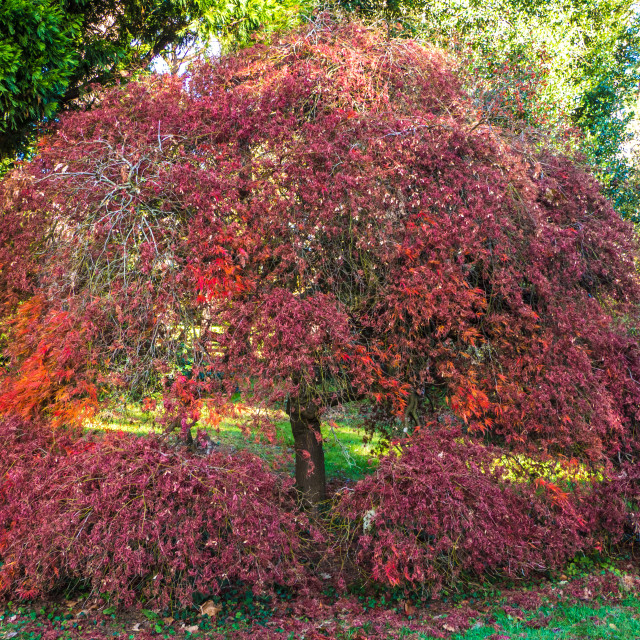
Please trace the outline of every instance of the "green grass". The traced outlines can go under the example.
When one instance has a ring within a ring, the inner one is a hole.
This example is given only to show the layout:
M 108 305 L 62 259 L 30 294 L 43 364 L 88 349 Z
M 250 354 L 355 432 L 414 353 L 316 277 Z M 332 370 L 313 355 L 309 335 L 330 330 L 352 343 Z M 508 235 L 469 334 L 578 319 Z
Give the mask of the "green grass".
M 375 465 L 377 457 L 374 451 L 375 443 L 364 444 L 362 430 L 354 426 L 354 421 L 348 411 L 335 419 L 322 424 L 322 432 L 325 439 L 324 447 L 326 472 L 329 480 L 333 478 L 356 480 L 371 472 Z M 283 411 L 271 411 L 269 418 L 275 422 L 277 435 L 273 445 L 253 435 L 246 436 L 241 427 L 241 418 L 223 418 L 216 429 L 208 427 L 203 423 L 198 423 L 197 428 L 206 428 L 213 441 L 228 449 L 248 449 L 270 462 L 281 458 L 283 454 L 289 455 L 291 464 L 293 459 L 293 440 L 288 419 Z M 136 435 L 147 435 L 153 432 L 160 433 L 160 428 L 155 421 L 156 416 L 143 411 L 141 405 L 132 403 L 123 403 L 103 413 L 88 426 L 89 430 L 105 431 L 109 430 L 122 431 Z
M 480 640 L 501 635 L 511 639 L 524 638 L 531 640 L 569 640 L 592 639 L 631 640 L 640 639 L 640 601 L 635 598 L 629 598 L 619 605 L 613 606 L 599 606 L 595 603 L 575 604 L 559 604 L 553 608 L 543 607 L 534 613 L 529 613 L 520 620 L 497 611 L 495 617 L 495 626 L 480 625 L 462 634 L 454 634 L 451 640 Z M 532 628 L 531 624 L 542 624 L 541 628 Z M 426 640 L 430 636 L 421 636 Z
M 570 461 L 553 459 L 545 461 L 535 460 L 524 454 L 509 453 L 496 460 L 496 464 L 504 467 L 507 477 L 516 480 L 524 474 L 532 478 L 537 477 L 543 478 L 548 481 L 562 485 L 571 484 L 583 484 L 589 482 L 600 482 L 604 479 L 601 472 L 575 460 Z

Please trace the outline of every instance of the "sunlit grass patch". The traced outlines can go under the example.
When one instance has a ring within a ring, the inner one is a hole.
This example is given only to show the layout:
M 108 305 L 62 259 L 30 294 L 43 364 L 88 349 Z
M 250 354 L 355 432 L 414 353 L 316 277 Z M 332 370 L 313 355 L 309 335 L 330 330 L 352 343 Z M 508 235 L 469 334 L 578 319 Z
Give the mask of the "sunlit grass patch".
M 543 460 L 535 459 L 525 454 L 509 453 L 503 455 L 496 460 L 496 465 L 504 468 L 506 477 L 512 480 L 521 481 L 526 478 L 532 481 L 540 479 L 571 488 L 577 485 L 592 482 L 600 482 L 604 479 L 601 471 L 589 467 L 585 464 L 575 459 L 557 459 Z
M 401 454 L 403 446 L 395 445 L 390 448 L 377 440 L 367 443 L 363 442 L 363 434 L 352 408 L 347 407 L 338 413 L 328 415 L 322 425 L 326 467 L 328 478 L 359 479 L 374 469 L 381 455 L 387 454 L 392 450 L 397 454 Z M 238 410 L 238 417 L 222 417 L 216 428 L 207 424 L 206 414 L 194 429 L 206 429 L 215 444 L 232 449 L 248 449 L 270 462 L 285 455 L 293 462 L 293 440 L 287 415 L 283 410 L 270 410 L 265 414 L 275 426 L 275 437 L 271 443 L 262 433 L 246 433 L 242 426 L 256 410 L 250 406 Z M 508 453 L 495 460 L 496 466 L 504 467 L 506 478 L 520 482 L 541 479 L 570 489 L 578 484 L 603 481 L 602 473 L 576 460 L 538 460 L 521 453 Z M 144 435 L 162 432 L 162 427 L 159 423 L 160 412 L 144 411 L 142 403 L 115 403 L 111 409 L 103 411 L 88 427 L 89 429 L 121 431 L 137 435 Z
M 375 469 L 377 457 L 374 451 L 376 442 L 364 443 L 362 430 L 356 426 L 355 421 L 347 410 L 322 423 L 322 432 L 325 438 L 324 448 L 327 477 L 356 480 Z M 239 417 L 223 417 L 215 427 L 207 425 L 206 415 L 193 429 L 205 429 L 215 444 L 230 449 L 248 449 L 270 462 L 288 455 L 293 465 L 293 440 L 287 415 L 284 411 L 274 410 L 269 411 L 268 418 L 275 426 L 276 433 L 272 443 L 261 433 L 246 433 L 242 424 L 253 410 L 251 406 L 239 411 Z M 159 412 L 148 412 L 143 410 L 142 404 L 121 402 L 104 411 L 87 426 L 88 430 L 104 431 L 108 430 L 125 432 L 140 436 L 163 432 L 159 421 Z

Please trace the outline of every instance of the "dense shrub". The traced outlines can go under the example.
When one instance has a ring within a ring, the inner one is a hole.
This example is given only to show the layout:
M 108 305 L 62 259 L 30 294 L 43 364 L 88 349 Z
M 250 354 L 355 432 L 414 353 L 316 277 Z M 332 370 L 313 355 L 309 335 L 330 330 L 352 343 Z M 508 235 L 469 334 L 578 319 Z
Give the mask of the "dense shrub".
M 216 451 L 206 458 L 182 454 L 161 444 L 157 439 L 112 435 L 96 441 L 74 440 L 58 432 L 54 438 L 16 419 L 0 423 L 0 438 L 4 447 L 0 469 L 0 580 L 0 591 L 20 597 L 31 597 L 68 586 L 71 581 L 87 582 L 95 594 L 108 594 L 113 601 L 129 605 L 137 599 L 165 606 L 169 601 L 191 604 L 193 592 L 216 593 L 227 584 L 240 582 L 261 592 L 274 585 L 301 585 L 306 579 L 299 558 L 307 523 L 288 494 L 289 484 L 268 471 L 260 459 L 247 453 L 230 455 Z
M 332 529 L 318 530 L 296 506 L 289 491 L 292 483 L 267 470 L 259 459 L 249 453 L 228 454 L 217 452 L 203 458 L 170 448 L 155 438 L 137 438 L 116 433 L 98 439 L 78 438 L 62 430 L 50 431 L 16 418 L 0 422 L 3 452 L 0 468 L 0 597 L 31 598 L 80 584 L 121 603 L 190 604 L 195 592 L 209 594 L 239 583 L 263 593 L 276 585 L 293 586 L 305 593 L 315 582 L 307 551 L 345 543 L 343 527 L 339 539 L 328 538 Z M 567 493 L 553 483 L 517 475 L 515 466 L 499 466 L 502 450 L 481 445 L 454 429 L 421 432 L 401 443 L 383 459 L 377 471 L 342 493 L 335 505 L 335 515 L 348 525 L 350 544 L 339 551 L 352 554 L 360 570 L 382 583 L 425 590 L 432 596 L 458 581 L 502 574 L 514 578 L 561 567 L 580 551 L 638 538 L 639 468 L 628 466 L 610 479 Z
M 552 483 L 540 482 L 531 484 L 509 478 L 505 468 L 496 465 L 497 451 L 473 442 L 456 432 L 435 431 L 403 444 L 401 452 L 385 457 L 376 473 L 359 482 L 352 492 L 346 493 L 338 506 L 339 512 L 353 522 L 358 563 L 377 580 L 395 585 L 402 584 L 426 588 L 432 595 L 464 574 L 479 576 L 499 573 L 514 577 L 560 567 L 590 542 L 585 523 L 565 493 Z

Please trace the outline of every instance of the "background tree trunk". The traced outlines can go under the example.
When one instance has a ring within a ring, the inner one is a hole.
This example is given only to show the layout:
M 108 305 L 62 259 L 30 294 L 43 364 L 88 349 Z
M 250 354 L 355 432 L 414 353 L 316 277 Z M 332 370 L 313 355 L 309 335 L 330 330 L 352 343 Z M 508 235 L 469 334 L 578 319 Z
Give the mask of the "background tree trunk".
M 313 505 L 326 500 L 326 482 L 325 465 L 318 407 L 311 401 L 305 401 L 298 397 L 289 399 L 287 406 L 287 411 L 289 415 L 294 442 L 295 456 L 295 470 L 296 486 L 303 496 L 304 500 Z

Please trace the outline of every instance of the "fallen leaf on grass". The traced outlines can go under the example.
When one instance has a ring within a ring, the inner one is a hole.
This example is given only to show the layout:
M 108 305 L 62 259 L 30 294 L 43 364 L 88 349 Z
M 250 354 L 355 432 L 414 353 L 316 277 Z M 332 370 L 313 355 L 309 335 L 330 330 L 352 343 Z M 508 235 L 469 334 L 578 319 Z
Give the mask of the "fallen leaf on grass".
M 621 586 L 624 590 L 631 591 L 635 589 L 636 585 L 635 579 L 632 575 L 626 574 L 620 577 L 620 582 Z
M 546 628 L 549 624 L 551 620 L 551 615 L 547 616 L 541 616 L 528 620 L 524 623 L 527 627 L 535 629 L 539 629 Z
M 416 611 L 416 608 L 409 602 L 404 602 L 404 611 L 407 616 L 411 616 L 415 615 Z
M 184 628 L 185 632 L 192 633 L 190 634 L 196 633 L 199 629 L 200 628 L 196 625 L 190 625 L 192 626 L 187 626 Z
M 222 606 L 213 604 L 213 601 L 209 600 L 204 603 L 204 604 L 200 606 L 200 613 L 203 615 L 207 615 L 212 618 L 216 617 L 218 613 L 222 610 Z

